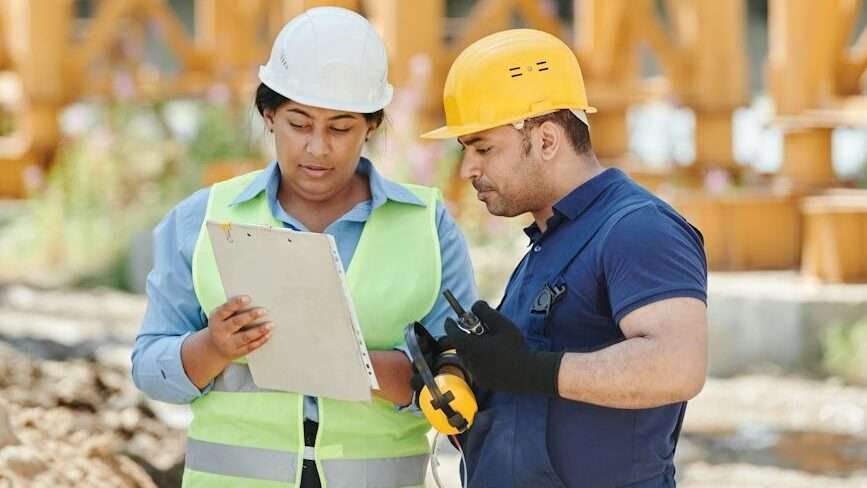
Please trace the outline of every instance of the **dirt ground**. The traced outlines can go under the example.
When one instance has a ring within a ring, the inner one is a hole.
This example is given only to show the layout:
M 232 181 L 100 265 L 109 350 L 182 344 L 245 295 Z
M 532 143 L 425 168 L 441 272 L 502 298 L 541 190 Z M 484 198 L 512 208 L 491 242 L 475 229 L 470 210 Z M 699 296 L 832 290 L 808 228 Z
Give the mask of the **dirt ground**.
M 156 418 L 133 387 L 125 370 L 81 359 L 69 361 L 40 361 L 29 358 L 0 345 L 0 393 L 9 419 L 0 454 L 0 485 L 57 487 L 72 486 L 116 487 L 157 486 L 183 457 L 183 433 L 177 429 L 172 429 Z
M 0 486 L 69 487 L 130 487 L 175 486 L 182 466 L 184 438 L 183 430 L 170 427 L 155 415 L 150 403 L 136 390 L 129 376 L 129 350 L 144 309 L 144 301 L 139 297 L 107 292 L 42 292 L 20 287 L 0 288 L 0 405 L 7 415 L 0 414 Z
M 146 304 L 142 297 L 111 292 L 41 291 L 15 286 L 0 287 L 0 405 L 7 415 L 0 414 L 0 487 L 100 487 L 177 486 L 182 471 L 185 411 L 146 400 L 134 387 L 129 376 L 129 351 Z M 834 379 L 814 379 L 763 373 L 727 379 L 710 378 L 703 392 L 690 403 L 677 455 L 679 486 L 693 488 L 726 487 L 867 487 L 867 388 L 848 386 Z M 457 486 L 457 455 L 444 449 L 440 471 L 445 486 Z

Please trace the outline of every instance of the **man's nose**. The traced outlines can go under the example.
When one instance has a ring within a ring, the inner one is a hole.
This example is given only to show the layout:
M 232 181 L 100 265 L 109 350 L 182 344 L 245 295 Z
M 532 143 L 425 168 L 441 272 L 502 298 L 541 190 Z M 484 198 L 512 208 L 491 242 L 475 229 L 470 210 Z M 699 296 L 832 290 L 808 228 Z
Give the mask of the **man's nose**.
M 480 166 L 471 156 L 465 155 L 462 159 L 460 168 L 459 175 L 462 179 L 471 180 L 481 175 Z

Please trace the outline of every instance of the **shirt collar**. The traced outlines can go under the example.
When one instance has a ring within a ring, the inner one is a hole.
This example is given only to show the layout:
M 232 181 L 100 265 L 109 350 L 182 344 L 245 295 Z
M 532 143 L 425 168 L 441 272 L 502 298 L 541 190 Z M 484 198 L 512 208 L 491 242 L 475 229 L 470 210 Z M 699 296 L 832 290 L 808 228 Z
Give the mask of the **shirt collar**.
M 546 223 L 546 230 L 553 229 L 565 219 L 574 220 L 590 207 L 600 194 L 612 184 L 625 179 L 625 174 L 617 168 L 607 168 L 602 172 L 574 189 L 553 206 L 553 214 Z M 543 234 L 537 224 L 533 222 L 524 229 L 525 234 L 530 238 L 531 242 L 536 242 Z
M 423 202 L 404 186 L 388 180 L 380 175 L 371 162 L 367 158 L 361 157 L 355 173 L 368 176 L 371 194 L 371 208 L 376 208 L 391 200 L 396 202 L 421 206 L 426 206 Z M 276 200 L 281 175 L 278 163 L 275 159 L 258 175 L 252 181 L 229 205 L 233 206 L 254 199 L 265 191 L 269 200 Z
M 624 173 L 616 168 L 607 168 L 602 172 L 579 186 L 573 190 L 554 205 L 553 208 L 554 212 L 570 220 L 574 220 L 584 212 L 597 198 L 601 193 L 613 183 L 624 180 L 626 177 Z

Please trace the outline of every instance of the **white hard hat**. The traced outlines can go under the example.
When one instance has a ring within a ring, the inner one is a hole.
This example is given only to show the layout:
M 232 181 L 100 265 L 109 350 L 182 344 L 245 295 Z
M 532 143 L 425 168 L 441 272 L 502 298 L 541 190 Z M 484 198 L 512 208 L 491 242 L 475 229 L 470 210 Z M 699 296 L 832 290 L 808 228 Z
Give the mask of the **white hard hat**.
M 297 16 L 285 25 L 276 38 L 268 63 L 259 69 L 259 79 L 272 90 L 295 102 L 316 107 L 360 113 L 373 113 L 383 108 L 392 100 L 393 88 L 387 81 L 388 65 L 386 50 L 381 39 L 366 19 L 357 13 L 339 7 L 320 7 L 310 9 Z

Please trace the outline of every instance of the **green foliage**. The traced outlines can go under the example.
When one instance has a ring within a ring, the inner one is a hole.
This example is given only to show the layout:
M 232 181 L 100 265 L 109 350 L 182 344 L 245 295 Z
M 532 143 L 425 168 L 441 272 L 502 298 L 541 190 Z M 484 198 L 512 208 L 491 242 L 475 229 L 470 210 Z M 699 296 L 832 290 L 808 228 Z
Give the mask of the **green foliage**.
M 0 105 L 0 137 L 7 136 L 15 131 L 15 127 L 13 114 L 7 111 Z
M 225 104 L 210 104 L 200 108 L 199 113 L 197 131 L 189 144 L 188 151 L 190 160 L 200 165 L 219 160 L 252 158 L 261 156 L 252 141 L 248 123 L 249 119 L 244 113 L 238 113 Z
M 859 180 L 859 183 L 860 187 L 867 189 L 867 160 L 865 160 L 862 164 Z
M 85 282 L 118 286 L 125 284 L 124 256 L 132 238 L 136 233 L 153 225 L 168 208 L 198 186 L 199 177 L 195 167 L 187 163 L 185 149 L 168 130 L 159 105 L 138 106 L 116 105 L 101 111 L 99 124 L 81 136 L 67 141 L 61 148 L 47 176 L 44 188 L 30 199 L 26 214 L 6 224 L 0 231 L 0 280 L 23 280 L 48 285 L 67 285 Z
M 133 239 L 150 229 L 174 205 L 200 187 L 202 166 L 212 161 L 261 156 L 251 141 L 248 118 L 224 103 L 182 102 L 183 120 L 196 126 L 173 130 L 169 114 L 179 106 L 159 102 L 150 104 L 119 103 L 105 106 L 91 106 L 96 112 L 96 122 L 87 130 L 87 119 L 73 122 L 79 133 L 63 143 L 40 191 L 29 199 L 24 215 L 0 222 L 0 281 L 21 280 L 43 285 L 106 286 L 128 288 L 130 284 L 129 251 Z
M 838 324 L 830 327 L 822 338 L 823 360 L 823 366 L 830 373 L 841 376 L 856 383 L 867 384 L 867 317 L 851 324 Z

